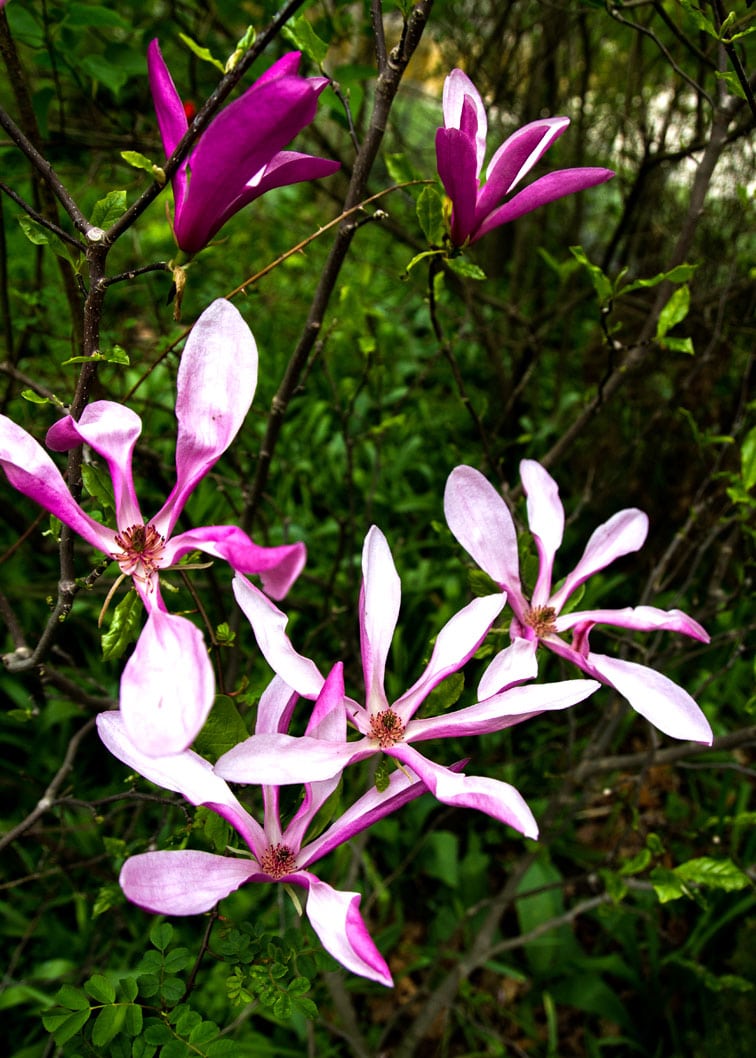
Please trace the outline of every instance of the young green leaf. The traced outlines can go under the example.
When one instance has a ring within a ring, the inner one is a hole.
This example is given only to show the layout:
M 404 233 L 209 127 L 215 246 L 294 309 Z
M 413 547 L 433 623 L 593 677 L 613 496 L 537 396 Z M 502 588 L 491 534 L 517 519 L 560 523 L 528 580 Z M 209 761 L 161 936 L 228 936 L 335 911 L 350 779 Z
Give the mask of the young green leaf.
M 120 658 L 129 644 L 137 640 L 141 620 L 142 606 L 136 592 L 130 590 L 114 610 L 109 628 L 102 634 L 102 652 L 104 660 L 112 660 Z

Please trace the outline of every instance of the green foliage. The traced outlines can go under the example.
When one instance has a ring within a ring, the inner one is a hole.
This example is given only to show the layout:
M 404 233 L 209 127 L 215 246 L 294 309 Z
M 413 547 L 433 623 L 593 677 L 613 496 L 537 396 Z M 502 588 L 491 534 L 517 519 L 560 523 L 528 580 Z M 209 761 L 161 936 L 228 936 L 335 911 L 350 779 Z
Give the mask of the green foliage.
M 335 79 L 350 111 L 326 88 L 314 127 L 291 146 L 343 162 L 330 182 L 276 189 L 237 215 L 187 267 L 182 325 L 167 304 L 171 277 L 158 267 L 175 256 L 168 187 L 110 251 L 99 353 L 85 358 L 73 322 L 92 290 L 86 257 L 56 231 L 80 238 L 59 202 L 54 221 L 22 154 L 3 141 L 3 178 L 55 231 L 3 196 L 0 284 L 2 411 L 40 440 L 74 394 L 81 367 L 95 368 L 90 398 L 123 401 L 145 420 L 133 457 L 143 516 L 160 509 L 175 480 L 173 394 L 183 331 L 212 299 L 230 292 L 310 235 L 318 236 L 235 298 L 260 348 L 258 393 L 241 435 L 193 495 L 177 529 L 245 521 L 259 543 L 307 542 L 308 567 L 282 605 L 294 645 L 323 669 L 343 659 L 348 695 L 362 695 L 357 611 L 360 544 L 370 523 L 387 533 L 403 583 L 402 612 L 386 669 L 390 693 L 399 697 L 419 677 L 441 625 L 471 599 L 500 589 L 466 559 L 443 525 L 443 485 L 454 464 L 478 466 L 508 500 L 519 528 L 527 524 L 517 462 L 549 455 L 569 515 L 554 580 L 573 569 L 592 530 L 621 508 L 640 507 L 650 515 L 648 544 L 584 583 L 563 611 L 644 604 L 691 611 L 713 636 L 710 645 L 675 636 L 591 633 L 591 648 L 656 667 L 699 699 L 718 735 L 742 732 L 756 715 L 752 650 L 756 433 L 748 388 L 752 357 L 753 203 L 746 184 L 746 105 L 735 111 L 703 210 L 691 217 L 691 191 L 722 87 L 745 96 L 734 62 L 752 31 L 752 12 L 738 0 L 719 22 L 711 5 L 609 5 L 569 1 L 559 12 L 526 1 L 503 5 L 436 0 L 416 59 L 391 112 L 368 191 L 420 180 L 379 200 L 388 220 L 360 224 L 306 367 L 282 415 L 270 476 L 254 515 L 246 508 L 276 393 L 300 340 L 335 232 L 320 229 L 341 211 L 357 143 L 365 143 L 378 81 L 368 4 L 309 4 L 255 63 L 237 93 L 292 44 Z M 265 1058 L 393 1053 L 424 1054 L 592 1058 L 601 1054 L 749 1058 L 753 1050 L 754 898 L 747 871 L 756 851 L 745 748 L 709 751 L 679 765 L 606 686 L 582 704 L 485 737 L 428 742 L 432 759 L 516 785 L 542 825 L 539 852 L 496 821 L 422 798 L 314 865 L 328 883 L 361 893 L 361 911 L 397 982 L 394 994 L 335 969 L 280 887 L 248 885 L 222 903 L 219 914 L 160 922 L 127 903 L 116 881 L 125 858 L 148 849 L 201 848 L 232 856 L 239 839 L 218 815 L 131 780 L 88 731 L 67 750 L 95 713 L 117 703 L 119 676 L 143 617 L 135 592 L 109 604 L 101 650 L 97 621 L 119 571 L 92 572 L 91 549 L 77 542 L 71 555 L 78 594 L 57 623 L 39 668 L 0 672 L 5 793 L 4 846 L 0 923 L 8 967 L 0 1001 L 11 1058 L 168 1058 L 196 1054 Z M 181 95 L 200 107 L 281 4 L 185 3 L 176 14 L 155 3 L 11 3 L 4 8 L 45 153 L 91 223 L 107 229 L 153 180 L 165 184 L 158 130 L 146 80 L 145 47 L 158 36 Z M 478 83 L 489 112 L 489 152 L 518 126 L 549 112 L 573 119 L 538 169 L 607 164 L 619 174 L 611 183 L 524 216 L 450 258 L 433 146 L 444 73 L 458 64 Z M 194 748 L 212 760 L 253 729 L 258 697 L 271 676 L 234 604 L 224 564 L 166 573 L 162 586 L 169 608 L 204 627 L 222 693 Z M 61 577 L 60 524 L 4 486 L 1 611 L 12 615 L 3 654 L 35 649 L 52 611 Z M 440 683 L 423 715 L 471 706 L 486 661 L 509 643 L 509 610 L 465 671 Z M 82 466 L 84 510 L 112 526 L 114 501 L 104 460 L 89 450 Z M 367 790 L 386 788 L 394 762 L 349 773 L 318 819 L 316 830 Z M 384 4 L 387 50 L 398 47 L 413 3 Z M 452 973 L 462 980 L 426 1029 L 412 1025 Z M 465 386 L 462 394 L 429 318 L 427 273 L 432 272 L 438 326 Z M 9 78 L 0 80 L 0 105 L 18 122 L 21 111 Z M 521 555 L 523 583 L 532 590 L 538 557 L 531 541 Z M 576 673 L 539 653 L 540 674 L 562 680 Z M 293 819 L 303 794 L 297 786 L 281 791 L 284 818 Z M 259 819 L 259 788 L 235 791 Z M 299 701 L 293 723 L 303 731 L 310 706 Z M 685 224 L 685 264 L 671 266 Z M 719 41 L 734 46 L 723 70 Z

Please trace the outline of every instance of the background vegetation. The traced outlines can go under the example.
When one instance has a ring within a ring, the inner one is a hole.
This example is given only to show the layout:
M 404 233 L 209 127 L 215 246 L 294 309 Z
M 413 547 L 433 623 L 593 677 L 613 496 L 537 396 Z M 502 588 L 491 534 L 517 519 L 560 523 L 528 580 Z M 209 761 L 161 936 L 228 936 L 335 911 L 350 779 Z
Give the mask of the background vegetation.
M 169 272 L 160 269 L 109 285 L 102 322 L 102 353 L 89 396 L 127 401 L 145 420 L 135 470 L 143 509 L 159 508 L 172 483 L 174 378 L 182 335 L 211 299 L 232 294 L 259 342 L 262 374 L 244 432 L 192 499 L 181 525 L 240 522 L 261 542 L 306 541 L 309 564 L 285 603 L 296 645 L 322 665 L 344 659 L 348 689 L 360 686 L 357 604 L 362 537 L 373 522 L 387 534 L 403 582 L 403 607 L 391 657 L 389 684 L 399 692 L 413 681 L 441 624 L 471 596 L 465 557 L 442 521 L 443 482 L 460 461 L 479 467 L 522 513 L 517 468 L 521 457 L 540 459 L 558 480 L 569 518 L 557 576 L 567 573 L 594 527 L 619 508 L 640 506 L 652 520 L 647 546 L 590 581 L 586 604 L 680 606 L 711 631 L 709 647 L 665 634 L 618 638 L 611 651 L 658 667 L 697 697 L 718 737 L 711 751 L 662 739 L 606 687 L 581 706 L 484 739 L 445 746 L 447 762 L 473 754 L 475 771 L 515 782 L 542 824 L 537 846 L 484 818 L 421 799 L 325 861 L 327 880 L 363 892 L 362 910 L 397 982 L 392 993 L 348 975 L 323 955 L 284 894 L 249 885 L 208 916 L 161 923 L 126 903 L 115 881 L 124 856 L 151 848 L 214 846 L 208 815 L 128 775 L 95 738 L 93 715 L 116 702 L 121 661 L 103 660 L 97 622 L 113 573 L 90 578 L 96 560 L 83 544 L 74 557 L 79 589 L 70 611 L 35 655 L 59 591 L 59 551 L 50 519 L 1 481 L 0 601 L 9 671 L 0 673 L 3 810 L 2 936 L 6 960 L 0 1001 L 11 1058 L 84 1055 L 415 1056 L 751 1056 L 756 1040 L 752 991 L 755 965 L 752 657 L 756 427 L 751 386 L 754 340 L 753 80 L 746 66 L 748 3 L 448 0 L 367 4 L 322 0 L 303 5 L 307 22 L 329 47 L 322 66 L 339 86 L 323 93 L 317 120 L 296 146 L 342 160 L 342 172 L 324 182 L 277 190 L 237 215 L 189 266 L 180 322 L 174 322 Z M 135 202 L 151 178 L 121 160 L 128 149 L 163 162 L 146 76 L 145 47 L 157 36 L 183 97 L 201 105 L 221 75 L 181 43 L 181 32 L 225 60 L 250 23 L 261 31 L 277 5 L 240 0 L 128 3 L 12 0 L 0 15 L 0 103 L 45 155 L 86 215 L 112 190 Z M 427 244 L 414 211 L 422 182 L 435 179 L 434 136 L 444 75 L 457 64 L 472 77 L 489 107 L 489 147 L 539 115 L 568 114 L 573 124 L 544 159 L 548 168 L 605 164 L 618 172 L 611 183 L 554 204 L 490 234 L 465 257 L 487 273 L 484 282 L 441 269 L 430 301 L 427 263 L 405 268 Z M 7 137 L 0 142 L 1 410 L 41 440 L 80 378 L 82 300 L 89 280 L 36 237 L 14 195 L 73 231 L 26 158 Z M 250 722 L 269 674 L 235 608 L 221 565 L 174 580 L 173 611 L 195 612 L 195 590 L 205 599 L 211 631 L 225 621 L 236 640 L 213 650 L 222 688 L 236 694 Z M 400 42 L 404 17 L 428 20 L 395 98 L 379 153 L 366 174 L 355 169 L 356 147 L 377 138 L 377 13 L 382 6 L 387 49 Z M 163 193 L 118 240 L 107 261 L 111 277 L 175 256 Z M 316 48 L 291 22 L 288 36 L 277 34 L 244 83 L 297 42 Z M 394 186 L 358 214 L 358 228 L 319 230 L 346 207 Z M 280 427 L 269 470 L 260 452 L 270 423 Z M 280 424 L 270 409 L 284 377 L 291 379 Z M 344 244 L 344 266 L 327 282 L 332 247 Z M 256 280 L 263 268 L 306 239 L 308 245 Z

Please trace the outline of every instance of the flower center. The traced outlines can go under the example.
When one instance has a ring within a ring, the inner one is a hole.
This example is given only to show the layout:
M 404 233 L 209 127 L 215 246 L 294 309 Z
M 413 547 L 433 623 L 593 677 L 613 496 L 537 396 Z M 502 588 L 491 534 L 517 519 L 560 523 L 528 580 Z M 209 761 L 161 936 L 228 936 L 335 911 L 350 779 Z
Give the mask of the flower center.
M 392 709 L 388 708 L 370 717 L 370 737 L 377 740 L 381 749 L 386 749 L 401 741 L 405 732 L 405 726 L 398 715 Z
M 274 846 L 270 846 L 262 855 L 260 862 L 261 869 L 272 878 L 277 880 L 291 873 L 297 869 L 296 859 L 289 847 L 279 843 Z
M 541 638 L 547 635 L 556 633 L 556 612 L 553 607 L 544 606 L 532 608 L 524 618 L 524 623 L 533 629 L 537 637 Z
M 121 550 L 112 556 L 119 564 L 123 573 L 134 577 L 147 584 L 160 567 L 166 539 L 158 533 L 154 525 L 132 525 L 115 536 L 115 542 Z

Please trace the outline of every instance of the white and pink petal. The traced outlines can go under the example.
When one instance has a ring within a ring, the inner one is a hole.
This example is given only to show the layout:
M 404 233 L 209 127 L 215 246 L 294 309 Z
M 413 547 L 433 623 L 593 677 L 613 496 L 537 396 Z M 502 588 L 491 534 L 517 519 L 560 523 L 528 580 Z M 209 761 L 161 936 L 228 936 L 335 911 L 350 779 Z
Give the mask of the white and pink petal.
M 215 693 L 214 675 L 202 634 L 189 620 L 156 607 L 149 612 L 147 622 L 122 673 L 120 703 L 126 731 L 134 745 L 147 756 L 159 757 L 182 752 L 192 743 L 204 724 L 213 705 Z
M 119 882 L 124 893 L 131 902 L 152 913 L 171 915 L 186 915 L 199 914 L 210 910 L 222 899 L 259 874 L 259 867 L 254 861 L 218 855 L 201 851 L 176 850 L 148 852 L 127 859 L 120 873 Z

